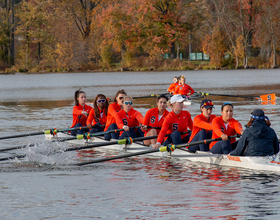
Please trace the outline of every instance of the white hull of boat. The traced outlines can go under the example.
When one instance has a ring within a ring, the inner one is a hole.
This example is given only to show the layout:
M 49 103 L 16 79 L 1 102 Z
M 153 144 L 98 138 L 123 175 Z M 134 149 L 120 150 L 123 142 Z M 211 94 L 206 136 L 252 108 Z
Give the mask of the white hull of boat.
M 199 162 L 221 166 L 238 167 L 246 169 L 250 169 L 264 171 L 276 172 L 280 172 L 280 155 L 270 156 L 238 156 L 218 155 L 212 154 L 208 152 L 202 152 L 198 151 L 195 153 L 191 153 L 182 149 L 177 149 L 170 154 L 166 152 L 159 152 L 148 154 L 142 156 L 149 157 L 165 157 L 167 156 L 178 159 L 179 163 L 183 163 L 191 161 L 194 162 Z M 144 151 L 150 148 L 137 143 L 133 143 L 125 147 L 124 145 L 110 145 L 99 147 L 93 149 L 100 150 L 110 150 L 125 151 L 128 153 L 134 153 Z M 72 140 L 66 142 L 76 145 L 82 145 L 108 142 L 100 138 L 96 137 L 89 141 L 79 140 Z M 58 138 L 65 138 L 70 136 L 62 133 L 58 133 Z M 46 139 L 52 139 L 51 135 L 46 135 Z

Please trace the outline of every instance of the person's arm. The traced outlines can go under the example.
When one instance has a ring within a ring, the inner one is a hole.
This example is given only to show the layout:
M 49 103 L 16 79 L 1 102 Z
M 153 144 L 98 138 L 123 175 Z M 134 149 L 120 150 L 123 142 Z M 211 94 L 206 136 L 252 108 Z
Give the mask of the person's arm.
M 212 130 L 212 125 L 209 123 L 202 120 L 198 117 L 195 117 L 193 121 L 193 124 L 197 127 L 207 130 Z
M 119 113 L 121 112 L 117 113 L 115 118 L 117 127 L 120 129 L 124 129 L 122 128 L 126 125 L 123 124 L 122 116 L 121 118 L 121 113 Z
M 88 117 L 86 123 L 87 127 L 90 128 L 92 127 L 92 123 L 95 116 L 94 109 L 91 109 Z
M 74 106 L 73 109 L 73 115 L 82 115 L 83 110 L 80 110 L 78 107 L 80 106 Z
M 142 114 L 140 112 L 136 111 L 135 110 L 134 115 L 135 117 L 140 124 L 143 124 L 144 122 L 144 118 Z
M 244 131 L 241 124 L 236 120 L 234 122 L 234 128 L 235 130 L 238 134 L 242 134 Z
M 192 132 L 193 128 L 193 123 L 190 113 L 188 113 L 188 127 Z
M 195 92 L 192 87 L 188 85 L 188 88 L 190 92 L 189 91 L 189 95 L 191 95 Z
M 248 131 L 245 130 L 242 136 L 239 140 L 237 144 L 237 145 L 236 149 L 231 152 L 230 153 L 231 156 L 243 156 L 244 152 L 245 149 L 248 144 L 247 137 Z

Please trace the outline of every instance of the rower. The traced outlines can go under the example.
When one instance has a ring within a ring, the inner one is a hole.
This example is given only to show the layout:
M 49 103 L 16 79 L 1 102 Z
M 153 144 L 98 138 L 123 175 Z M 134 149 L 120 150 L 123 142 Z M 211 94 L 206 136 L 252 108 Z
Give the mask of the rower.
M 274 130 L 270 128 L 271 124 L 268 117 L 265 115 L 263 110 L 259 109 L 255 109 L 251 114 L 251 118 L 247 124 L 244 132 L 242 136 L 238 142 L 236 149 L 229 154 L 235 156 L 264 156 L 276 154 L 279 152 L 279 142 L 276 134 Z
M 86 93 L 82 91 L 79 89 L 80 90 L 76 90 L 74 95 L 75 101 L 75 105 L 73 108 L 73 122 L 71 128 L 78 127 L 86 126 L 86 122 L 90 111 L 91 111 L 92 107 L 87 105 L 86 104 L 87 99 L 86 98 Z M 86 131 L 84 130 L 80 130 L 76 131 L 71 131 L 71 135 L 75 136 L 77 134 L 82 134 Z
M 175 91 L 174 94 L 178 94 L 188 96 L 193 94 L 194 92 L 194 91 L 191 86 L 190 86 L 186 84 L 185 83 L 185 79 L 184 75 L 182 75 L 179 82 L 179 85 L 177 86 Z
M 173 144 L 178 144 L 187 143 L 189 140 L 190 135 L 189 133 L 183 134 L 181 136 L 180 132 L 187 132 L 189 127 L 190 130 L 194 129 L 193 128 L 193 121 L 192 121 L 190 113 L 187 111 L 182 110 L 183 108 L 183 101 L 186 99 L 180 95 L 175 95 L 171 97 L 170 101 L 169 101 L 172 106 L 172 112 L 169 113 L 166 117 L 162 125 L 162 128 L 158 136 L 157 141 L 153 148 L 159 148 L 163 141 L 164 145 Z M 165 134 L 168 134 L 168 137 L 164 140 Z
M 176 87 L 178 84 L 178 77 L 174 76 L 173 80 L 173 84 L 172 82 L 167 90 L 170 94 L 173 94 L 175 91 Z
M 98 94 L 95 99 L 93 104 L 94 108 L 90 111 L 87 121 L 87 126 L 90 130 L 89 129 L 90 133 L 94 133 L 103 131 L 104 130 L 102 126 L 101 125 L 106 125 L 107 115 L 109 103 L 105 95 L 103 94 Z M 93 128 L 94 125 L 100 125 L 96 127 L 96 126 Z
M 210 99 L 203 99 L 200 106 L 201 114 L 194 117 L 193 122 L 193 128 L 189 143 L 197 141 L 199 141 L 207 139 L 211 139 L 212 135 L 212 126 L 211 124 L 216 115 L 212 115 L 212 109 L 215 107 Z M 209 151 L 209 145 L 204 143 L 205 144 L 193 145 L 189 146 L 189 151 L 194 152 L 198 150 L 203 151 Z
M 119 90 L 116 94 L 114 98 L 113 103 L 110 104 L 108 108 L 108 111 L 106 125 L 104 131 L 111 130 L 116 130 L 117 128 L 116 122 L 115 118 L 117 113 L 122 109 L 122 104 L 123 98 L 127 95 L 125 91 L 123 90 Z M 109 140 L 113 138 L 114 139 L 118 139 L 119 137 L 119 133 L 108 133 L 110 134 L 105 134 L 104 137 L 105 140 Z
M 142 114 L 138 111 L 134 109 L 133 110 L 132 104 L 133 106 L 133 101 L 132 97 L 128 96 L 125 96 L 122 101 L 122 107 L 123 109 L 119 111 L 116 115 L 115 120 L 116 118 L 116 123 L 119 129 L 124 129 L 124 131 L 120 132 L 120 136 L 119 139 L 123 139 L 127 137 L 135 138 L 138 137 L 142 137 L 144 136 L 144 132 L 140 128 L 133 130 L 135 129 L 130 130 L 130 127 L 134 127 L 138 126 L 143 123 L 144 118 Z
M 211 143 L 209 147 L 211 152 L 215 154 L 227 154 L 233 150 L 231 149 L 235 149 L 237 142 L 235 138 L 228 139 L 228 136 L 233 136 L 237 134 L 242 134 L 243 132 L 242 125 L 236 120 L 232 117 L 233 115 L 233 106 L 231 103 L 227 102 L 223 104 L 221 108 L 221 112 L 222 116 L 217 117 L 213 119 L 212 123 L 213 133 L 212 135 L 212 139 L 218 138 L 222 138 L 222 140 L 220 141 L 216 141 Z
M 164 95 L 160 95 L 157 99 L 157 107 L 150 109 L 149 109 L 145 115 L 143 124 L 142 129 L 145 133 L 144 135 L 145 137 L 158 135 L 160 131 L 160 129 L 165 118 L 169 113 L 166 109 L 167 107 L 168 98 Z M 153 139 L 149 140 L 145 140 L 143 141 L 144 145 L 148 146 L 157 144 L 156 143 L 156 139 Z M 159 127 L 157 128 L 158 129 L 152 128 L 148 129 L 147 126 L 154 127 Z

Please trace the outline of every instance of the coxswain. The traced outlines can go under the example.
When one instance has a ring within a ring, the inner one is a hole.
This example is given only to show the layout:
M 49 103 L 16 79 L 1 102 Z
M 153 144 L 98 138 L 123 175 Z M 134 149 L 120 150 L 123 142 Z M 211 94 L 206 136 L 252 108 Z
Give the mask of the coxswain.
M 86 104 L 87 99 L 86 97 L 86 93 L 82 91 L 79 89 L 80 90 L 76 90 L 74 95 L 75 105 L 73 108 L 73 122 L 71 128 L 78 127 L 86 126 L 87 119 L 90 111 L 91 111 L 92 107 L 87 105 Z M 79 130 L 75 131 L 71 131 L 71 135 L 75 136 L 77 134 L 82 134 L 86 131 L 82 130 Z
M 221 108 L 221 112 L 222 116 L 217 117 L 213 119 L 212 124 L 213 131 L 212 138 L 212 139 L 221 138 L 223 139 L 221 141 L 217 141 L 210 143 L 210 147 L 209 145 L 210 151 L 214 154 L 228 154 L 236 147 L 237 143 L 236 138 L 234 138 L 228 139 L 228 136 L 233 136 L 237 134 L 242 134 L 243 132 L 242 126 L 238 121 L 233 118 L 233 106 L 231 103 L 227 102 L 223 104 Z
M 185 83 L 185 79 L 184 75 L 182 75 L 179 82 L 179 85 L 177 86 L 175 91 L 174 94 L 178 94 L 188 96 L 193 94 L 194 92 L 194 91 L 191 86 L 190 86 L 186 84 Z
M 229 154 L 235 156 L 266 156 L 276 154 L 279 152 L 279 142 L 276 134 L 274 130 L 270 128 L 271 124 L 268 117 L 265 114 L 263 110 L 259 109 L 255 109 L 251 114 L 251 118 L 247 124 L 242 136 L 239 140 L 236 149 Z
M 173 80 L 173 84 L 172 82 L 167 90 L 170 94 L 173 94 L 175 91 L 175 89 L 178 84 L 178 77 L 174 76 Z
M 157 143 L 152 147 L 155 149 L 160 147 L 163 142 L 163 145 L 173 144 L 177 145 L 178 144 L 186 143 L 189 141 L 190 133 L 187 133 L 188 129 L 192 130 L 193 128 L 193 121 L 192 121 L 190 113 L 188 111 L 182 110 L 184 106 L 183 105 L 183 101 L 186 99 L 181 95 L 176 95 L 172 96 L 169 102 L 170 103 L 172 107 L 172 111 L 167 115 L 162 125 L 162 128 L 158 136 L 157 141 Z M 180 132 L 186 132 L 186 133 L 181 135 Z M 166 137 L 165 139 L 165 135 L 169 135 Z
M 116 130 L 117 128 L 116 122 L 115 118 L 117 113 L 122 109 L 122 102 L 123 98 L 127 95 L 125 91 L 123 90 L 119 90 L 116 94 L 114 98 L 113 103 L 110 104 L 108 108 L 108 111 L 106 125 L 104 131 L 111 130 Z M 117 132 L 113 133 L 105 134 L 104 137 L 105 140 L 109 140 L 113 138 L 113 139 L 117 139 L 119 138 L 119 134 L 120 133 Z
M 100 125 L 106 126 L 107 115 L 109 103 L 105 95 L 103 94 L 98 94 L 95 99 L 93 104 L 94 108 L 90 111 L 87 121 L 87 126 L 90 130 L 89 129 L 90 133 L 94 133 L 103 131 L 104 129 L 105 128 Z M 93 127 L 93 126 L 97 126 L 98 127 Z
M 145 133 L 144 136 L 146 137 L 151 136 L 155 136 L 159 134 L 160 130 L 160 129 L 165 118 L 169 113 L 166 109 L 167 107 L 168 98 L 164 95 L 160 95 L 157 99 L 157 107 L 153 108 L 148 110 L 145 115 L 143 124 L 142 129 Z M 144 140 L 143 142 L 145 146 L 155 145 L 157 138 L 149 140 Z M 148 126 L 151 127 L 157 127 L 156 129 L 154 128 L 147 128 Z
M 132 104 L 133 106 L 133 101 L 132 97 L 128 96 L 127 96 L 123 98 L 122 102 L 123 108 L 116 115 L 115 120 L 116 118 L 116 123 L 119 129 L 124 129 L 124 131 L 120 132 L 120 136 L 119 139 L 123 139 L 127 137 L 135 138 L 138 137 L 142 137 L 144 136 L 144 132 L 140 129 L 141 124 L 142 124 L 144 119 L 142 114 L 138 111 L 134 109 L 133 110 Z M 130 127 L 137 127 L 135 126 L 139 126 L 139 128 L 130 130 Z
M 212 109 L 215 107 L 210 99 L 203 99 L 200 106 L 201 114 L 198 115 L 194 117 L 193 122 L 193 128 L 189 143 L 197 141 L 199 141 L 207 139 L 211 139 L 212 135 L 212 122 L 216 115 L 212 115 Z M 194 152 L 198 150 L 203 151 L 209 151 L 209 145 L 204 143 L 202 144 L 189 146 L 189 151 Z

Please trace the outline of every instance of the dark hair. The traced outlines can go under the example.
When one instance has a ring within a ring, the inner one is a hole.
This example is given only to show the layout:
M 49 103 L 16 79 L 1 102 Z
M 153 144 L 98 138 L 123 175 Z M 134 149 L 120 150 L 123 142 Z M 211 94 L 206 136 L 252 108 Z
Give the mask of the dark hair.
M 109 103 L 105 95 L 103 94 L 98 94 L 95 98 L 94 103 L 94 107 L 95 117 L 98 118 L 100 117 L 100 114 L 99 109 L 97 103 L 98 98 L 100 97 L 106 100 L 105 102 L 106 104 L 104 111 L 104 114 L 107 115 Z
M 165 94 L 161 94 L 157 99 L 157 103 L 161 98 L 165 98 L 166 100 L 167 102 L 168 100 L 167 96 L 163 95 Z
M 256 119 L 252 118 L 251 118 L 247 124 L 248 128 L 249 127 L 251 126 L 253 121 Z M 271 126 L 271 122 L 267 120 L 265 120 L 265 121 L 268 127 L 269 126 L 270 127 Z
M 113 101 L 115 103 L 117 103 L 117 98 L 119 94 L 123 94 L 127 96 L 126 92 L 122 89 L 123 90 L 119 90 L 116 94 Z
M 223 111 L 224 107 L 228 105 L 232 107 L 233 109 L 233 105 L 231 103 L 227 102 L 223 103 L 223 105 L 221 107 L 221 111 Z
M 74 95 L 75 103 L 76 106 L 79 106 L 79 103 L 78 98 L 80 94 L 84 93 L 85 95 L 85 92 L 80 90 L 81 89 L 77 90 L 76 90 Z

